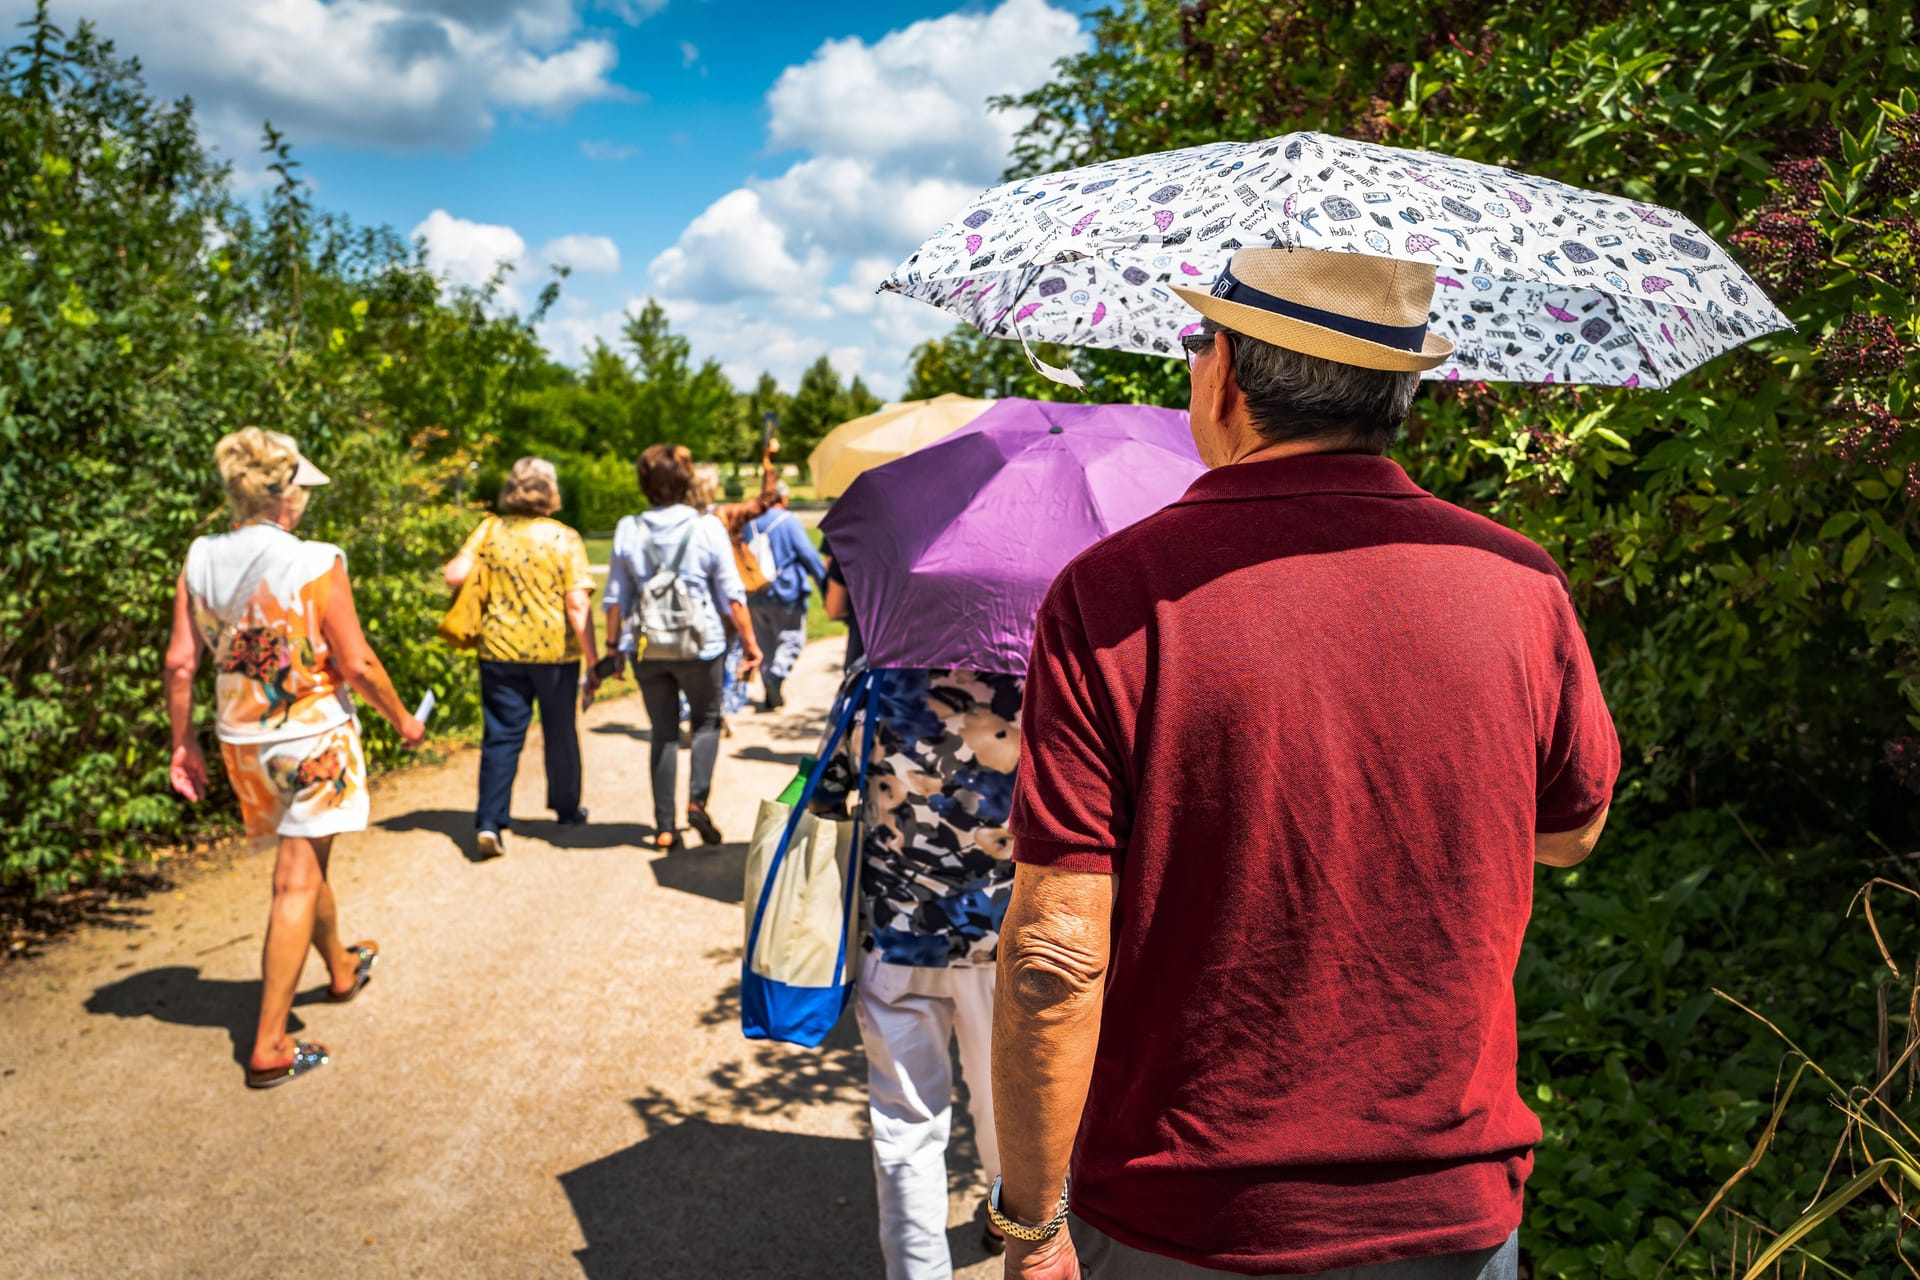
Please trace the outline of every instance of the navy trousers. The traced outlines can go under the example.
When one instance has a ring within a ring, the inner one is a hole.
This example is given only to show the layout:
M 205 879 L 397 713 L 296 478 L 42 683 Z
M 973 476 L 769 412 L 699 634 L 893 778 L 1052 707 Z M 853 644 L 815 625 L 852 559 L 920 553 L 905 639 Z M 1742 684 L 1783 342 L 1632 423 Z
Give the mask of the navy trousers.
M 547 805 L 561 820 L 571 818 L 580 810 L 581 760 L 576 728 L 579 663 L 511 663 L 483 661 L 479 663 L 484 725 L 476 825 L 479 830 L 505 831 L 510 827 L 511 792 L 525 738 L 536 704 L 542 725 L 547 783 Z

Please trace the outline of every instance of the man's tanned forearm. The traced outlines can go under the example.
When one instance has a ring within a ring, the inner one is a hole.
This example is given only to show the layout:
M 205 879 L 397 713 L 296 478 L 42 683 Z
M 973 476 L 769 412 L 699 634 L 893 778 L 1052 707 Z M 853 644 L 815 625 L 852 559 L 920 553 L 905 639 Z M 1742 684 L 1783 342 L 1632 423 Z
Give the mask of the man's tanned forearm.
M 1109 875 L 1062 872 L 1021 864 L 1000 936 L 992 1057 L 996 1124 L 1003 1164 L 1002 1211 L 1017 1221 L 1039 1224 L 1052 1216 L 1065 1178 L 1089 1083 L 1099 1032 L 1109 954 L 1113 883 Z

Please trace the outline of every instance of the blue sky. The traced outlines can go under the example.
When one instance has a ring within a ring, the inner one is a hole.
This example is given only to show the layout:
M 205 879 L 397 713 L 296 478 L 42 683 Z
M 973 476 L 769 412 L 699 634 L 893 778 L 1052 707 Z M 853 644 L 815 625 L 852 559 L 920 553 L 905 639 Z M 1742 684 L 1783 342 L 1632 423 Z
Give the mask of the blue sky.
M 931 307 L 871 293 L 879 278 L 973 193 L 997 180 L 1016 120 L 986 112 L 985 98 L 1041 83 L 1055 59 L 1084 47 L 1087 0 L 922 0 L 764 3 L 759 0 L 55 0 L 62 22 L 84 15 L 144 64 L 156 90 L 195 97 L 207 136 L 235 160 L 242 184 L 258 180 L 258 122 L 269 117 L 292 136 L 322 205 L 426 239 L 434 264 L 454 281 L 475 281 L 499 258 L 515 262 L 515 299 L 530 298 L 556 260 L 575 271 L 543 338 L 564 359 L 597 336 L 615 337 L 623 314 L 647 296 L 659 297 L 700 355 L 719 359 L 740 383 L 767 367 L 789 385 L 822 352 L 887 395 L 898 391 L 911 345 L 950 327 Z M 0 0 L 0 17 L 21 17 L 31 0 Z

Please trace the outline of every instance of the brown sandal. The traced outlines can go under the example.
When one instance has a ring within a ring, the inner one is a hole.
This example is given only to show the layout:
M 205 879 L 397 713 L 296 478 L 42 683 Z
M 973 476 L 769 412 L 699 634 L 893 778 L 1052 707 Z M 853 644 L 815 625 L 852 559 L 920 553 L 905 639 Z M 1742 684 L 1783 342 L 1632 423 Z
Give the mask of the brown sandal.
M 319 1068 L 331 1061 L 325 1046 L 297 1040 L 294 1059 L 289 1064 L 263 1069 L 248 1066 L 246 1070 L 246 1086 L 251 1089 L 264 1089 L 276 1087 Z
M 352 1001 L 370 982 L 379 954 L 378 943 L 371 941 L 363 941 L 346 949 L 358 957 L 353 985 L 345 991 L 334 990 L 330 982 L 326 997 L 331 1003 L 344 1004 Z
M 711 846 L 724 843 L 724 837 L 712 820 L 703 804 L 690 803 L 687 810 L 687 823 L 699 833 L 704 845 Z

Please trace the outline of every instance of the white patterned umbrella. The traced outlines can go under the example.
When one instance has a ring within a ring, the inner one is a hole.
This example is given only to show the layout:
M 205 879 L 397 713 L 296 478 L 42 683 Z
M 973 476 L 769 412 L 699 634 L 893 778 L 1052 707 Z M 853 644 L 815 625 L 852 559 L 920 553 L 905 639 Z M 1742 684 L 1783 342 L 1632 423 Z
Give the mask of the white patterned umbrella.
M 1219 143 L 1079 168 L 992 188 L 929 239 L 880 286 L 949 310 L 990 335 L 1177 357 L 1179 336 L 1198 328 L 1199 317 L 1166 286 L 1209 287 L 1235 250 L 1248 245 L 1334 249 L 1438 264 L 1438 282 L 1430 325 L 1455 343 L 1455 356 L 1425 377 L 1659 387 L 1732 347 L 1792 325 L 1726 251 L 1678 212 L 1469 161 L 1304 132 L 1253 143 Z

